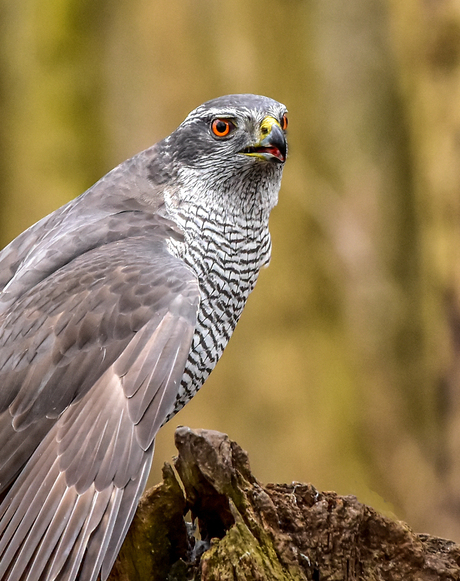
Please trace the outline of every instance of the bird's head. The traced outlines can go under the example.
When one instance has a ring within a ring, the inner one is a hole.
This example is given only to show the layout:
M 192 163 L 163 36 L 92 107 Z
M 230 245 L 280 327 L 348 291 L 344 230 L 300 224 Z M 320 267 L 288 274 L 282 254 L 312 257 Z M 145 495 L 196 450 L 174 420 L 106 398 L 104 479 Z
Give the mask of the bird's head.
M 260 206 L 269 211 L 276 202 L 284 163 L 287 155 L 286 131 L 287 127 L 287 108 L 271 98 L 248 94 L 222 96 L 207 102 L 192 111 L 178 128 L 159 145 L 164 152 L 171 170 L 183 185 L 185 194 L 201 190 L 200 196 L 212 196 L 211 202 L 233 204 L 237 210 L 243 204 Z
M 247 94 L 225 96 L 206 102 L 190 113 L 172 136 L 177 144 L 178 160 L 191 167 L 203 167 L 214 161 L 226 160 L 235 164 L 239 167 L 250 167 L 260 162 L 283 164 L 287 153 L 286 131 L 287 127 L 287 111 L 285 106 L 267 97 Z

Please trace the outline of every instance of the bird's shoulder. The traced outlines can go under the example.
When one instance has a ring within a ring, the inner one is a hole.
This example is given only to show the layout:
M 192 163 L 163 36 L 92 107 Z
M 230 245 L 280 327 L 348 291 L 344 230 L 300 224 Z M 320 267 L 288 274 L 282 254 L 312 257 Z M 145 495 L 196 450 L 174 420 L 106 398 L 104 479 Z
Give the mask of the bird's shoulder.
M 29 289 L 82 254 L 113 242 L 136 238 L 143 238 L 158 242 L 164 242 L 169 238 L 183 240 L 183 234 L 180 228 L 168 215 L 164 205 L 164 184 L 151 179 L 149 166 L 156 157 L 156 150 L 154 146 L 119 165 L 96 183 L 83 194 L 36 223 L 10 243 L 0 254 L 0 312 L 4 311 L 11 303 Z

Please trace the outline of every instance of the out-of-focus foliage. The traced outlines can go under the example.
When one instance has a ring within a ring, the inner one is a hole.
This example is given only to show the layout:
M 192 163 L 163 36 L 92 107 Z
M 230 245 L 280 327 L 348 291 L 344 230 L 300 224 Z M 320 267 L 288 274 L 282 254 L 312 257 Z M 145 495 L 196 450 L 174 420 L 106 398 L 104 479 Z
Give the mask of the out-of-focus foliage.
M 272 215 L 273 257 L 269 271 L 264 271 L 223 359 L 200 394 L 161 431 L 152 477 L 157 480 L 161 464 L 173 454 L 172 431 L 177 423 L 226 431 L 250 452 L 254 473 L 263 481 L 312 481 L 317 487 L 357 495 L 359 499 L 407 520 L 414 528 L 460 540 L 460 7 L 456 0 L 169 0 L 127 0 L 117 3 L 99 0 L 0 0 L 0 233 L 4 244 L 33 222 L 76 195 L 119 162 L 168 134 L 199 102 L 230 92 L 264 93 L 285 103 L 290 109 L 290 153 L 278 206 Z

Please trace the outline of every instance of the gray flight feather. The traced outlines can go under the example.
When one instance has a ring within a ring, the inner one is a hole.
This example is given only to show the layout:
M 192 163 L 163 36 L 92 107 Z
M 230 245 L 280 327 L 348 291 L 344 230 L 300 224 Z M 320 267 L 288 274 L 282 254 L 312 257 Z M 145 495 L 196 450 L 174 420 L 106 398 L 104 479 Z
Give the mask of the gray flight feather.
M 272 156 L 268 148 L 257 150 L 263 121 L 268 117 L 280 125 L 286 108 L 271 99 L 250 95 L 235 95 L 216 99 L 196 108 L 170 137 L 119 165 L 82 195 L 26 230 L 0 253 L 0 579 L 7 581 L 93 581 L 107 578 L 136 509 L 149 472 L 157 430 L 196 393 L 216 363 L 230 337 L 260 269 L 270 258 L 268 216 L 278 197 L 285 147 L 276 128 L 276 143 L 283 151 Z M 221 117 L 232 121 L 232 133 L 223 140 L 212 133 L 212 120 Z

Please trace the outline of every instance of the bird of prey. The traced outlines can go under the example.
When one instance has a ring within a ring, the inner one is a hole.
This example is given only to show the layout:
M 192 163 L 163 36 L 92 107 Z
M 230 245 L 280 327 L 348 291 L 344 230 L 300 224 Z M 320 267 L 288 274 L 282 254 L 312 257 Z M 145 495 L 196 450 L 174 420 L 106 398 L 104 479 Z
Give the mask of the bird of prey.
M 269 264 L 271 245 L 268 227 L 269 214 L 276 203 L 286 154 L 286 107 L 267 97 L 245 94 L 217 98 L 197 107 L 169 137 L 119 165 L 79 197 L 38 222 L 9 244 L 0 254 L 0 578 L 4 581 L 93 581 L 107 578 L 134 514 L 150 469 L 156 432 L 197 392 L 219 359 L 233 331 L 262 266 Z

